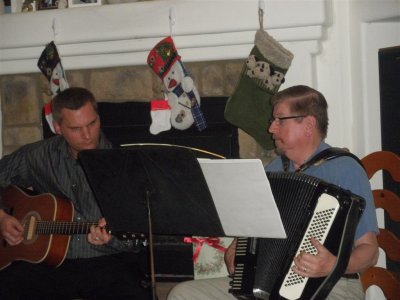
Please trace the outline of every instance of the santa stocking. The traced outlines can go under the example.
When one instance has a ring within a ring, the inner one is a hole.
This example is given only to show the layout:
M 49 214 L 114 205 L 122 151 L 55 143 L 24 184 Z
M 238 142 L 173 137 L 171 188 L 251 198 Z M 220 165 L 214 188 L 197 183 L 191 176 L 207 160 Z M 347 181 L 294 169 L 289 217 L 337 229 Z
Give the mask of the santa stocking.
M 155 135 L 163 131 L 168 131 L 171 127 L 170 119 L 171 113 L 171 111 L 169 106 L 167 100 L 151 100 L 151 115 L 152 123 L 150 126 L 150 132 L 154 135 Z
M 51 92 L 53 97 L 63 90 L 69 87 L 66 78 L 61 62 L 56 46 L 54 42 L 50 42 L 43 51 L 39 59 L 37 64 L 39 68 L 46 77 L 48 79 Z M 53 121 L 51 107 L 51 103 L 47 103 L 45 106 L 45 116 L 48 123 L 53 133 L 55 132 L 53 125 Z
M 290 65 L 293 58 L 293 54 L 285 48 L 266 32 L 263 29 L 261 21 L 261 28 L 256 32 L 255 39 L 255 44 L 243 67 L 240 79 L 233 93 L 228 100 L 225 110 L 225 119 L 232 124 L 242 129 L 255 139 L 263 148 L 269 150 L 274 148 L 273 142 L 271 138 L 267 133 L 268 121 L 272 113 L 272 107 L 270 101 L 271 97 L 279 90 L 281 84 L 284 83 L 284 77 Z
M 194 122 L 199 131 L 206 128 L 206 121 L 200 109 L 200 97 L 192 79 L 189 75 L 182 62 L 180 57 L 177 52 L 172 37 L 169 36 L 158 43 L 150 52 L 147 59 L 148 64 L 159 77 L 163 80 L 164 86 L 167 91 L 168 102 L 171 108 L 171 123 L 174 128 L 182 130 L 189 128 Z

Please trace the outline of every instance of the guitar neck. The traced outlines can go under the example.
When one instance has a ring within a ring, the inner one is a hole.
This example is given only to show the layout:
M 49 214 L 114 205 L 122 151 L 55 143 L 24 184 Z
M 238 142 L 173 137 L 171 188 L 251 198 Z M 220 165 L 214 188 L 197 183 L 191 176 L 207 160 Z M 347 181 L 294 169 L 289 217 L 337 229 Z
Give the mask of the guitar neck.
M 67 235 L 82 234 L 86 234 L 90 232 L 90 227 L 93 225 L 97 226 L 99 224 L 96 222 L 74 222 L 52 221 L 37 221 L 36 224 L 36 230 L 35 230 L 37 234 L 54 234 Z

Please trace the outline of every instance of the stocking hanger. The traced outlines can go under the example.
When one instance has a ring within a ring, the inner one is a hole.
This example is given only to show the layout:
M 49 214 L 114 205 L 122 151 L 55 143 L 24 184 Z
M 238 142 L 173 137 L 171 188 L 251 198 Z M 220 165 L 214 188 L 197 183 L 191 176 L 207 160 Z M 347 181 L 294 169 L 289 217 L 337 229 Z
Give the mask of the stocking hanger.
M 175 25 L 176 21 L 176 16 L 175 9 L 174 7 L 170 7 L 169 12 L 169 23 L 170 35 L 172 38 L 173 34 L 173 26 Z
M 60 26 L 59 19 L 57 17 L 53 17 L 52 22 L 53 39 L 53 41 L 56 45 L 56 38 L 57 36 L 60 32 Z
M 265 8 L 265 1 L 263 0 L 259 0 L 259 10 L 258 8 L 259 20 L 260 28 L 262 31 L 264 27 L 263 24 L 263 19 Z

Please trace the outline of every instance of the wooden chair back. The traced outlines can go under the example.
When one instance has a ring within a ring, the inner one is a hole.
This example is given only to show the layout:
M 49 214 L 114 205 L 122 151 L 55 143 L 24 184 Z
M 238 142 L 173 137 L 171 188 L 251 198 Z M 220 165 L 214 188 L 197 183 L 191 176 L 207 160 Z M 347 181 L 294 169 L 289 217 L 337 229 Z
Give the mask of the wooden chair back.
M 387 299 L 400 299 L 400 274 L 393 272 L 381 267 L 374 266 L 370 268 L 361 275 L 361 280 L 364 290 L 367 290 L 369 286 L 376 285 L 381 289 Z M 385 170 L 391 176 L 393 180 L 400 183 L 400 157 L 394 153 L 389 151 L 378 151 L 368 155 L 361 160 L 364 166 L 370 180 L 376 172 L 380 170 Z M 386 189 L 373 190 L 373 195 L 376 208 L 382 208 L 387 212 L 387 216 L 392 220 L 396 222 L 400 222 L 400 197 L 395 193 Z M 400 262 L 400 241 L 394 233 L 387 229 L 380 228 L 380 233 L 377 237 L 379 246 L 391 260 Z

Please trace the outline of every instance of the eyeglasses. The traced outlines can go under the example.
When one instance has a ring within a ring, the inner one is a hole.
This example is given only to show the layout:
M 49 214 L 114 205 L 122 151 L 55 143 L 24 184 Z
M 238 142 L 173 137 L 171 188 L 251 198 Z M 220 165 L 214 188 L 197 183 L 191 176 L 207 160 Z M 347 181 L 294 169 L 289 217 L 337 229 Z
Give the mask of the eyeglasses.
M 307 116 L 308 115 L 294 115 L 296 116 L 279 117 L 274 117 L 269 120 L 270 125 L 271 124 L 276 121 L 277 123 L 277 125 L 281 125 L 282 121 L 286 120 L 291 119 L 303 118 Z

